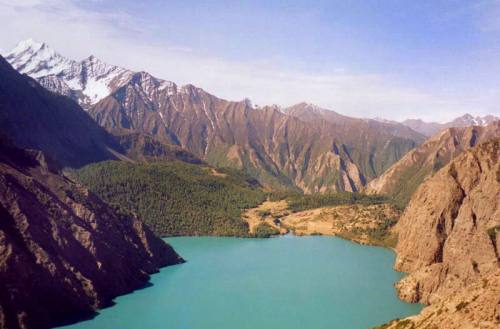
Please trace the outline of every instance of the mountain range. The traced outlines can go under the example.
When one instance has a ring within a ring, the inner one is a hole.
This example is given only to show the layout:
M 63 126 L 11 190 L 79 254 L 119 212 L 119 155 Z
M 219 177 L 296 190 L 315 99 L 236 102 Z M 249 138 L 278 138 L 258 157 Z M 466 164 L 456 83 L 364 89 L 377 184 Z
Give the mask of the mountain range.
M 494 122 L 500 120 L 500 117 L 494 116 L 495 115 L 477 116 L 475 117 L 467 113 L 462 116 L 455 119 L 449 122 L 443 123 L 430 122 L 426 122 L 420 119 L 410 119 L 400 122 L 404 125 L 407 126 L 416 131 L 428 137 L 433 135 L 447 128 L 456 127 L 479 126 L 485 126 Z
M 160 142 L 149 136 L 131 131 L 116 131 L 112 135 L 99 125 L 76 103 L 69 98 L 50 91 L 41 86 L 38 82 L 27 76 L 20 75 L 7 61 L 0 56 L 0 74 L 2 78 L 0 82 L 0 125 L 1 133 L 15 143 L 18 147 L 42 150 L 45 154 L 54 159 L 63 167 L 79 168 L 87 164 L 105 160 L 123 159 L 139 161 L 149 159 L 178 159 L 186 162 L 201 163 L 200 159 L 178 146 Z
M 332 191 L 359 191 L 370 181 L 380 175 L 407 152 L 424 141 L 426 137 L 448 127 L 489 124 L 495 120 L 496 116 L 476 117 L 466 115 L 444 124 L 424 122 L 420 120 L 407 120 L 401 123 L 392 121 L 353 118 L 304 102 L 287 108 L 273 106 L 255 107 L 247 100 L 237 102 L 221 99 L 193 85 L 179 86 L 173 82 L 157 78 L 146 72 L 136 72 L 104 63 L 93 55 L 78 62 L 67 58 L 50 48 L 47 44 L 28 39 L 19 44 L 5 56 L 15 69 L 36 79 L 42 87 L 75 100 L 101 126 L 113 135 L 141 134 L 150 136 L 164 144 L 176 146 L 213 165 L 223 167 L 236 167 L 247 171 L 269 188 L 296 188 L 308 193 Z M 122 149 L 118 153 L 128 153 Z
M 331 191 L 358 191 L 369 181 L 376 177 L 411 149 L 424 141 L 425 137 L 401 124 L 386 123 L 337 115 L 341 120 L 334 120 L 335 113 L 302 103 L 285 109 L 274 106 L 255 107 L 247 100 L 237 102 L 221 99 L 193 85 L 178 86 L 172 82 L 156 78 L 146 72 L 135 72 L 104 63 L 93 56 L 78 62 L 65 58 L 44 44 L 29 40 L 21 43 L 5 56 L 15 69 L 32 77 L 49 90 L 69 97 L 78 102 L 97 123 L 114 135 L 116 131 L 147 134 L 162 142 L 179 146 L 212 165 L 243 168 L 269 188 L 296 188 L 308 193 Z

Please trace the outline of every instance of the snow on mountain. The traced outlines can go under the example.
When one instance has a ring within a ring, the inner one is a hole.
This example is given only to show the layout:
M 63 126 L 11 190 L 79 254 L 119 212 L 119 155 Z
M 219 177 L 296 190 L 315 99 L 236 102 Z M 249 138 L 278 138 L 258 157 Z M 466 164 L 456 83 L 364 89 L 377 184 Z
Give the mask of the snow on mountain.
M 474 117 L 468 113 L 456 119 L 449 123 L 450 124 L 457 126 L 468 126 L 470 125 L 485 126 L 494 122 L 495 121 L 499 120 L 499 118 L 492 115 L 488 115 L 483 117 L 479 116 Z
M 38 42 L 33 39 L 29 39 L 21 42 L 4 57 L 15 69 L 36 79 L 41 85 L 50 90 L 70 97 L 77 101 L 83 108 L 87 109 L 129 82 L 140 74 L 140 87 L 146 95 L 151 96 L 154 90 L 167 91 L 167 95 L 178 91 L 177 87 L 173 82 L 157 79 L 144 72 L 137 73 L 117 66 L 107 64 L 92 55 L 81 61 L 76 61 L 68 59 L 51 49 L 47 44 Z
M 427 136 L 431 136 L 444 129 L 454 127 L 481 126 L 486 126 L 496 121 L 500 120 L 500 118 L 494 115 L 478 116 L 475 117 L 468 113 L 451 121 L 446 123 L 426 122 L 419 119 L 410 119 L 404 121 L 401 123 Z
M 44 43 L 37 42 L 32 39 L 28 39 L 21 42 L 12 50 L 6 55 L 6 60 L 17 70 L 22 73 L 27 74 L 34 78 L 60 73 L 62 71 L 70 67 L 74 62 L 65 58 L 50 48 Z

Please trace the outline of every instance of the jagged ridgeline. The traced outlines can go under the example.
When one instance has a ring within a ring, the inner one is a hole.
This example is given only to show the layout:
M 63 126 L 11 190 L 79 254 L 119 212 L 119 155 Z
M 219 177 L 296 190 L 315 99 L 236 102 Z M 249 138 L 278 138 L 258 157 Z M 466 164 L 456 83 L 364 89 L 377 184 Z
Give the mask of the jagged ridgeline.
M 132 212 L 144 220 L 154 232 L 162 236 L 183 235 L 215 235 L 248 236 L 248 226 L 241 216 L 242 209 L 254 207 L 265 200 L 265 194 L 257 181 L 241 171 L 230 169 L 216 169 L 212 167 L 175 161 L 136 164 L 116 161 L 108 161 L 90 165 L 76 171 L 77 179 L 96 193 L 104 200 L 122 212 Z
M 105 63 L 92 55 L 81 61 L 74 61 L 59 54 L 44 43 L 28 40 L 21 43 L 5 57 L 19 71 L 32 77 L 42 86 L 54 92 L 71 98 L 86 110 L 94 121 L 113 135 L 117 130 L 127 134 L 146 134 L 163 143 L 179 147 L 211 165 L 218 167 L 230 167 L 245 170 L 269 189 L 299 189 L 307 193 L 348 191 L 353 192 L 359 191 L 371 180 L 378 176 L 410 150 L 424 141 L 424 136 L 399 123 L 353 118 L 320 108 L 311 104 L 301 103 L 287 109 L 274 106 L 254 106 L 249 100 L 231 101 L 220 98 L 192 85 L 177 86 L 174 82 L 157 78 L 146 72 L 136 72 Z M 114 145 L 104 145 L 115 150 Z M 114 159 L 105 155 L 103 159 Z

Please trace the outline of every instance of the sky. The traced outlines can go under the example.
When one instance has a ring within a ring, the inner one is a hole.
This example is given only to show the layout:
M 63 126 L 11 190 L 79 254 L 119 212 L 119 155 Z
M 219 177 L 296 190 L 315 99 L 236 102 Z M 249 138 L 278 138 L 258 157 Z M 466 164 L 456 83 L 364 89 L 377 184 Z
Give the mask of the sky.
M 146 71 L 160 78 L 183 84 L 191 83 L 217 96 L 231 100 L 249 99 L 259 106 L 275 104 L 285 107 L 304 101 L 351 116 L 400 120 L 412 118 L 444 122 L 466 113 L 477 115 L 491 114 L 500 115 L 500 0 L 435 0 L 405 1 L 401 0 L 287 1 L 232 1 L 86 0 L 0 0 L 0 48 L 5 53 L 20 41 L 29 38 L 44 42 L 63 55 L 73 59 L 82 59 L 92 54 L 106 62 L 137 71 Z

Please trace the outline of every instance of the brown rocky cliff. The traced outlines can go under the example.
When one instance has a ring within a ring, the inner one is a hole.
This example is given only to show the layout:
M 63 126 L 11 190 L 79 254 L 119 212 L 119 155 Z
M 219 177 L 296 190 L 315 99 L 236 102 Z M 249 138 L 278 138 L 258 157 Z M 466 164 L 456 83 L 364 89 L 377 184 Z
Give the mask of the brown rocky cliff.
M 500 318 L 499 309 L 500 295 L 493 296 L 490 291 L 498 291 L 499 271 L 498 245 L 500 238 L 500 139 L 495 139 L 465 152 L 439 171 L 424 183 L 417 190 L 396 227 L 399 236 L 395 269 L 410 273 L 396 285 L 401 298 L 410 302 L 420 302 L 433 305 L 448 305 L 439 315 L 439 321 L 444 321 L 449 304 L 453 300 L 478 306 L 467 311 L 475 313 L 466 316 L 476 320 L 499 324 Z M 482 283 L 489 298 L 482 301 L 489 304 L 476 305 L 473 294 Z M 438 328 L 467 328 L 467 326 L 444 326 Z
M 99 199 L 88 191 L 57 172 L 54 165 L 39 152 L 22 150 L 0 143 L 0 281 L 2 285 L 0 292 L 0 328 L 47 328 L 85 314 L 90 314 L 98 308 L 108 305 L 115 296 L 128 292 L 145 284 L 149 278 L 148 274 L 158 271 L 159 267 L 178 263 L 182 261 L 172 248 L 158 238 L 137 218 L 117 214 Z

